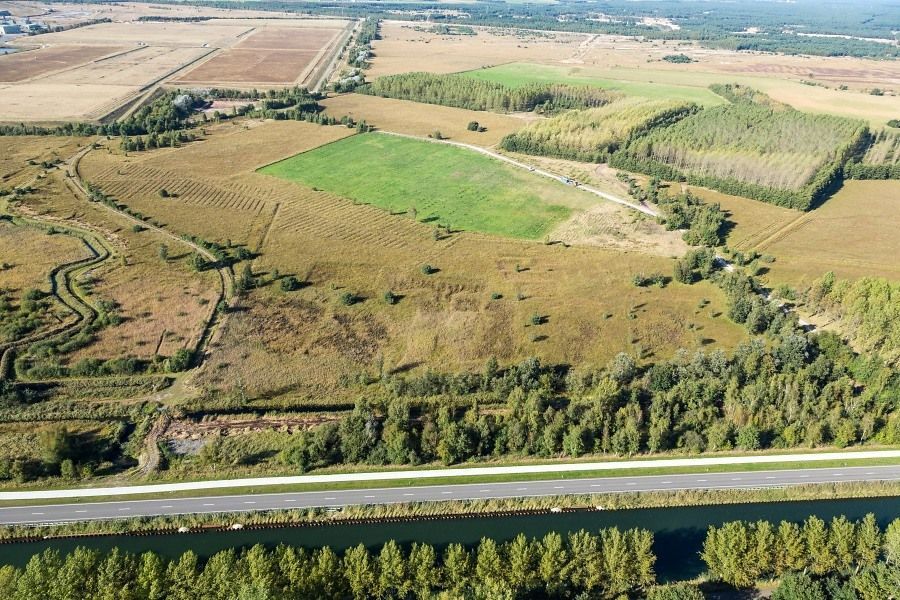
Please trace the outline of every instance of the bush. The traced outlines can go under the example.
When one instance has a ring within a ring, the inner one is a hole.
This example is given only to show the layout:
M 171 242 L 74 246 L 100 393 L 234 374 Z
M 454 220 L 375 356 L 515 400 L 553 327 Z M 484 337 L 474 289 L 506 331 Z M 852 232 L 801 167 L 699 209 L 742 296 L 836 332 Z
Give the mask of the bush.
M 300 288 L 300 282 L 297 277 L 293 276 L 287 276 L 280 280 L 280 288 L 283 292 L 287 292 L 294 291 Z
M 345 292 L 340 295 L 339 300 L 342 305 L 346 306 L 350 306 L 358 302 L 358 297 L 351 292 Z
M 432 266 L 433 265 L 428 264 L 424 264 L 423 266 L 422 264 L 421 270 L 422 274 L 426 275 L 430 275 L 436 272 L 437 269 Z

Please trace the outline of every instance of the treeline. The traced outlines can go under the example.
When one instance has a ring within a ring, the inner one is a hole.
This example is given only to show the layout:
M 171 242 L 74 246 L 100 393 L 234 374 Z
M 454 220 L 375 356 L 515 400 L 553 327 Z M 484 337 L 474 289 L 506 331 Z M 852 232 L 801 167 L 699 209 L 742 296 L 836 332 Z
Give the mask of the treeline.
M 630 139 L 653 128 L 671 124 L 696 110 L 696 105 L 674 101 L 643 101 L 619 100 L 599 108 L 569 111 L 549 119 L 531 122 L 520 130 L 503 138 L 500 146 L 509 151 L 589 162 L 606 162 L 611 154 Z
M 358 92 L 372 95 L 475 110 L 502 112 L 533 111 L 550 112 L 562 109 L 577 109 L 604 106 L 619 96 L 592 86 L 572 86 L 560 84 L 529 84 L 514 88 L 498 83 L 456 74 L 445 75 L 417 72 L 379 77 L 366 85 L 356 88 Z
M 843 333 L 848 336 L 854 346 L 864 352 L 877 354 L 896 367 L 900 368 L 900 283 L 877 277 L 866 277 L 855 280 L 837 280 L 833 273 L 829 272 L 813 283 L 803 296 L 808 308 L 815 312 L 823 312 L 837 320 Z
M 859 153 L 869 140 L 868 129 L 863 122 L 833 116 L 807 114 L 770 101 L 763 95 L 734 86 L 721 86 L 718 92 L 732 100 L 732 104 L 704 109 L 667 127 L 659 128 L 630 142 L 625 149 L 612 157 L 609 164 L 617 168 L 645 173 L 662 179 L 683 181 L 800 210 L 807 210 L 828 195 L 842 178 L 844 164 Z
M 733 354 L 680 351 L 675 358 L 641 369 L 627 354 L 620 354 L 603 369 L 568 371 L 531 359 L 502 370 L 490 362 L 483 372 L 452 375 L 429 373 L 416 377 L 392 376 L 369 382 L 363 398 L 341 422 L 325 424 L 292 436 L 276 460 L 301 472 L 341 464 L 417 464 L 440 461 L 446 464 L 503 456 L 578 457 L 587 454 L 633 454 L 679 450 L 689 452 L 850 445 L 875 441 L 894 443 L 900 440 L 900 415 L 891 402 L 900 391 L 900 375 L 876 358 L 857 359 L 834 334 L 811 335 L 793 330 L 792 319 L 736 282 L 734 297 L 759 299 L 741 307 L 739 317 L 770 334 L 770 340 L 756 338 L 738 345 Z M 482 403 L 490 403 L 491 410 L 482 410 Z
M 702 554 L 711 578 L 739 588 L 748 588 L 765 579 L 783 578 L 772 598 L 779 600 L 882 600 L 899 597 L 900 584 L 900 521 L 893 521 L 883 533 L 873 515 L 869 514 L 856 523 L 842 516 L 834 517 L 829 524 L 814 515 L 801 524 L 783 521 L 776 526 L 768 521 L 749 522 L 737 521 L 709 528 Z
M 65 556 L 52 549 L 33 556 L 24 568 L 0 567 L 0 593 L 10 600 L 49 600 L 77 598 L 132 600 L 232 600 L 236 598 L 365 600 L 374 598 L 431 599 L 442 593 L 454 598 L 525 598 L 530 597 L 620 599 L 640 597 L 655 584 L 653 535 L 645 530 L 603 529 L 597 535 L 583 530 L 563 536 L 551 532 L 539 540 L 520 535 L 506 543 L 484 537 L 474 550 L 452 543 L 441 553 L 429 544 L 413 543 L 407 550 L 391 540 L 374 553 L 361 544 L 339 554 L 327 547 L 312 551 L 282 544 L 270 551 L 259 544 L 241 551 L 227 550 L 213 555 L 204 563 L 190 550 L 175 560 L 167 560 L 152 552 L 134 555 L 115 549 L 106 554 L 80 547 Z
M 274 118 L 284 110 L 294 111 L 280 118 L 295 118 L 293 113 L 318 114 L 323 108 L 317 103 L 321 96 L 310 93 L 304 88 L 293 87 L 263 92 L 257 90 L 245 91 L 214 88 L 204 95 L 176 90 L 166 92 L 125 119 L 98 125 L 80 122 L 71 122 L 52 127 L 46 127 L 22 123 L 15 125 L 0 125 L 0 136 L 24 135 L 87 136 L 131 137 L 143 135 L 156 135 L 158 140 L 165 139 L 170 146 L 172 139 L 186 141 L 189 135 L 185 130 L 204 124 L 209 119 L 204 112 L 197 118 L 197 109 L 206 107 L 215 99 L 251 99 L 258 102 L 259 107 L 252 105 L 236 108 L 231 116 L 248 114 Z M 218 113 L 218 118 L 226 118 L 230 115 Z M 149 141 L 145 139 L 143 143 L 146 148 Z M 310 116 L 302 120 L 312 120 Z
M 164 94 L 152 102 L 140 108 L 128 118 L 106 124 L 68 123 L 53 127 L 46 127 L 24 124 L 0 126 L 0 135 L 37 135 L 82 136 L 100 135 L 113 136 L 136 135 L 153 133 L 160 134 L 183 129 L 188 125 L 188 120 L 195 108 L 202 106 L 206 103 L 205 99 L 195 94 L 174 90 Z

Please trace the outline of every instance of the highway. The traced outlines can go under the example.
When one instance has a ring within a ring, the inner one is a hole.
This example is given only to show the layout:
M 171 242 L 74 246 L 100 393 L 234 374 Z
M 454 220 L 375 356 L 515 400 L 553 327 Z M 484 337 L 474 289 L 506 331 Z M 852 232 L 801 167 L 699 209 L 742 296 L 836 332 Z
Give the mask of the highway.
M 458 500 L 541 497 L 548 496 L 659 491 L 774 488 L 799 485 L 870 481 L 900 481 L 900 465 L 882 466 L 840 467 L 774 470 L 750 472 L 705 473 L 641 476 L 600 477 L 530 481 L 377 488 L 306 492 L 294 492 L 80 503 L 0 508 L 0 524 L 31 524 L 116 519 L 149 516 L 214 513 L 234 513 L 316 507 L 337 507 L 356 505 Z

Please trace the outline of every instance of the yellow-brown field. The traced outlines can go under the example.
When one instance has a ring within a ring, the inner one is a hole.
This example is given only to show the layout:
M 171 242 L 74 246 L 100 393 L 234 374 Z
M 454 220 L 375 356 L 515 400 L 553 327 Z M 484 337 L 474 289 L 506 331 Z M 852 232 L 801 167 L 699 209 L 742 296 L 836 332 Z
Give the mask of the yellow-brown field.
M 254 84 L 263 85 L 281 85 L 304 82 L 309 74 L 341 32 L 341 28 L 307 27 L 279 27 L 271 26 L 255 30 L 247 35 L 242 36 L 241 41 L 180 76 L 172 83 L 249 86 Z
M 729 220 L 735 223 L 726 240 L 730 247 L 740 250 L 755 250 L 775 257 L 776 261 L 768 267 L 768 279 L 773 283 L 786 283 L 801 288 L 830 270 L 843 279 L 867 276 L 881 276 L 892 278 L 900 277 L 900 267 L 896 259 L 900 250 L 900 219 L 896 210 L 896 202 L 900 194 L 900 181 L 853 181 L 844 182 L 843 187 L 820 207 L 805 213 L 700 189 L 693 190 L 706 200 L 720 203 L 729 214 Z
M 208 129 L 208 139 L 190 144 L 183 148 L 133 154 L 92 152 L 81 162 L 83 176 L 119 201 L 144 214 L 151 215 L 174 231 L 190 233 L 210 241 L 235 243 L 257 248 L 277 208 L 293 201 L 297 194 L 295 186 L 256 174 L 255 170 L 264 165 L 349 135 L 354 131 L 341 127 L 327 127 L 301 122 L 272 122 L 257 124 L 248 129 L 230 122 Z M 162 199 L 159 193 L 164 187 L 173 197 Z
M 849 278 L 868 276 L 881 276 L 893 279 L 900 278 L 900 263 L 897 259 L 900 254 L 900 214 L 897 210 L 897 201 L 900 196 L 900 181 L 846 181 L 841 189 L 820 207 L 788 225 L 761 245 L 761 250 L 779 259 L 771 266 L 771 278 L 775 281 L 801 285 L 819 277 L 827 271 L 834 271 L 838 277 Z
M 99 204 L 87 202 L 76 197 L 66 184 L 62 170 L 54 169 L 35 183 L 33 192 L 24 196 L 23 202 L 14 207 L 14 212 L 33 217 L 47 224 L 91 229 L 104 237 L 116 252 L 114 256 L 82 276 L 78 281 L 80 286 L 88 290 L 93 301 L 110 301 L 116 305 L 116 312 L 124 319 L 121 324 L 99 330 L 94 343 L 67 356 L 69 363 L 85 357 L 112 358 L 131 356 L 150 358 L 157 354 L 169 356 L 182 347 L 194 347 L 209 313 L 214 309 L 218 278 L 214 272 L 194 273 L 185 264 L 186 247 L 150 230 L 135 232 L 128 221 L 115 215 Z M 75 247 L 80 257 L 88 255 L 80 241 L 59 232 L 51 237 L 40 233 L 40 238 L 20 248 L 13 258 L 27 254 L 28 267 L 35 275 L 46 280 L 49 265 L 61 262 L 57 248 Z M 31 155 L 40 144 L 67 138 L 9 138 L 3 139 L 15 157 Z M 161 243 L 170 247 L 170 259 L 167 263 L 158 256 Z M 25 166 L 26 171 L 33 175 L 41 169 L 36 166 Z M 4 161 L 3 169 L 15 168 L 15 161 Z M 68 139 L 73 146 L 78 139 Z M 7 273 L 1 273 L 0 278 L 5 280 Z
M 743 337 L 742 329 L 726 320 L 724 297 L 712 284 L 670 285 L 666 289 L 634 287 L 630 280 L 637 272 L 670 274 L 672 260 L 640 253 L 507 240 L 478 234 L 455 233 L 436 242 L 431 225 L 252 172 L 261 163 L 344 136 L 349 129 L 293 122 L 271 122 L 245 129 L 222 125 L 203 142 L 124 157 L 118 153 L 92 152 L 81 162 L 84 176 L 137 210 L 165 222 L 171 231 L 239 241 L 260 249 L 253 266 L 261 286 L 241 300 L 242 309 L 230 315 L 223 333 L 195 381 L 201 387 L 252 396 L 284 396 L 298 402 L 344 400 L 349 392 L 339 385 L 340 376 L 356 374 L 383 360 L 386 369 L 478 369 L 492 355 L 502 362 L 514 362 L 533 355 L 555 362 L 602 364 L 623 349 L 647 357 L 669 355 L 679 347 L 730 346 Z M 280 275 L 293 274 L 310 284 L 297 292 L 282 292 L 270 276 L 275 268 Z M 266 204 L 258 213 L 225 201 L 226 191 Z M 343 307 L 338 296 L 349 291 L 362 299 L 358 304 Z M 382 296 L 389 290 L 403 297 L 397 305 L 387 305 Z M 180 197 L 162 200 L 157 193 L 161 185 Z M 425 262 L 440 270 L 429 277 L 420 272 Z M 543 325 L 528 325 L 535 313 L 547 319 Z M 254 236 L 246 234 L 249 222 L 257 223 Z M 203 205 L 203 192 L 211 189 L 209 204 Z M 704 297 L 712 303 L 700 309 Z M 239 195 L 237 186 L 250 186 Z M 196 164 L 200 172 L 188 175 Z
M 357 121 L 364 120 L 377 128 L 410 135 L 425 136 L 440 130 L 443 137 L 456 141 L 488 147 L 495 145 L 506 135 L 525 125 L 526 121 L 519 117 L 480 111 L 475 111 L 358 94 L 344 94 L 322 101 L 327 113 L 337 117 L 347 115 Z M 467 131 L 467 124 L 474 120 L 487 130 L 483 132 Z
M 13 305 L 19 305 L 28 290 L 38 289 L 46 293 L 50 288 L 49 275 L 57 265 L 82 259 L 88 257 L 88 252 L 79 239 L 63 235 L 49 235 L 45 230 L 0 220 L 0 294 L 4 295 Z M 42 325 L 54 325 L 67 321 L 73 316 L 71 311 L 60 305 L 56 305 L 54 309 L 55 316 Z M 40 248 L 40 252 L 35 252 L 35 248 Z

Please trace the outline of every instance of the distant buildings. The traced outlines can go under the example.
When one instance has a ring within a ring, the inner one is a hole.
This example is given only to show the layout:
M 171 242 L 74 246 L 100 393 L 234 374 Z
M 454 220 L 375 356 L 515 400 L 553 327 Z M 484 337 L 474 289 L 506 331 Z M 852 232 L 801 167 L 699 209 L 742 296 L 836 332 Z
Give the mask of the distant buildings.
M 39 22 L 34 22 L 27 18 L 15 22 L 8 11 L 0 11 L 0 35 L 12 35 L 33 34 L 42 33 L 49 30 L 47 26 Z

